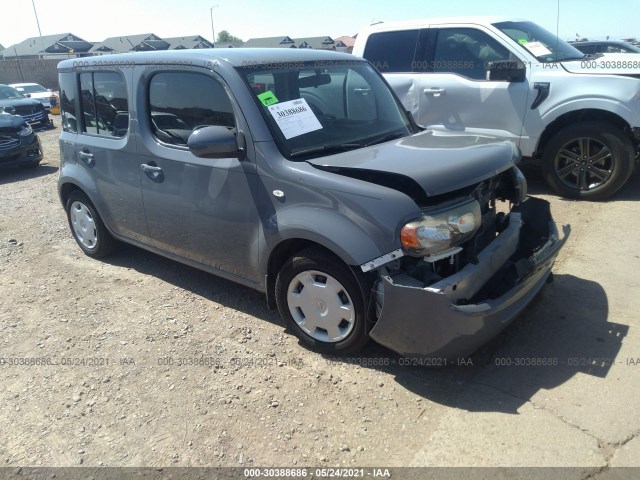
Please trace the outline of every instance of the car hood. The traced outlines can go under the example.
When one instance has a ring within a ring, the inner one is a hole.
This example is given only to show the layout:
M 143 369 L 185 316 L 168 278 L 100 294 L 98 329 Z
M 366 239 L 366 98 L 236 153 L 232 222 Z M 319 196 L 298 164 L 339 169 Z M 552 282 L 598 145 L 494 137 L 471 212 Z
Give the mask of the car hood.
M 588 58 L 576 60 L 559 62 L 568 72 L 578 74 L 600 74 L 623 75 L 627 76 L 632 75 L 636 76 L 640 75 L 640 53 L 608 53 Z
M 27 106 L 40 105 L 39 101 L 29 98 L 20 98 L 4 99 L 0 100 L 0 106 Z
M 510 141 L 502 141 L 492 137 L 461 133 L 426 130 L 422 132 L 396 140 L 373 146 L 308 160 L 314 167 L 347 176 L 365 179 L 370 177 L 361 173 L 372 172 L 407 177 L 417 183 L 428 196 L 443 194 L 469 186 L 496 175 L 512 167 L 519 158 L 519 150 Z
M 13 128 L 18 129 L 25 123 L 24 119 L 20 116 L 7 114 L 0 114 L 0 128 Z
M 49 99 L 49 98 L 52 94 L 48 92 L 40 92 L 36 93 L 31 93 L 30 96 L 31 99 Z

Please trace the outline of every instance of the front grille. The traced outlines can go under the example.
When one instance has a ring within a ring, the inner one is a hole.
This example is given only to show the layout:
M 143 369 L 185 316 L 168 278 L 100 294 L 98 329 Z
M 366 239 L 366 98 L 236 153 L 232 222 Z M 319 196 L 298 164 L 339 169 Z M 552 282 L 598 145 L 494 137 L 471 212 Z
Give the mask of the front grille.
M 11 150 L 17 148 L 20 144 L 20 139 L 16 138 L 12 138 L 8 139 L 0 139 L 0 150 L 4 151 L 7 150 Z
M 15 114 L 18 115 L 23 116 L 27 115 L 34 114 L 41 111 L 41 105 L 21 105 L 15 107 Z
M 41 110 L 40 112 L 32 114 L 26 115 L 21 115 L 25 120 L 27 123 L 31 124 L 40 123 L 43 118 L 43 114 Z

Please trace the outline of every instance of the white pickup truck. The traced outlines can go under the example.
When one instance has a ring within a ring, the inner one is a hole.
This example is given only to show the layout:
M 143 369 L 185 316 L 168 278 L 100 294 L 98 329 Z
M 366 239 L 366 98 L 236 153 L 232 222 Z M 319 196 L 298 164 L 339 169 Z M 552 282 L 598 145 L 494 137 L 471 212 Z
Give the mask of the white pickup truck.
M 531 22 L 504 18 L 467 17 L 430 19 L 372 25 L 359 33 L 352 53 L 371 61 L 385 77 L 417 122 L 432 129 L 446 129 L 509 138 L 519 146 L 526 160 L 541 162 L 546 180 L 555 191 L 567 197 L 595 200 L 606 198 L 622 188 L 635 167 L 640 141 L 640 54 L 611 54 L 587 56 L 553 34 Z

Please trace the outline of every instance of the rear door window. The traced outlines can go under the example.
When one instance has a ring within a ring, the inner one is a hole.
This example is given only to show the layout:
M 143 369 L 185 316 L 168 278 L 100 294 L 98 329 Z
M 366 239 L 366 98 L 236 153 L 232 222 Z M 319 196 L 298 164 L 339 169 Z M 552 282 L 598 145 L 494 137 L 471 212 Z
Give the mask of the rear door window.
M 414 30 L 408 30 L 374 33 L 368 37 L 364 53 L 364 57 L 371 62 L 382 73 L 407 73 L 415 70 L 415 55 L 420 34 L 419 28 Z
M 82 118 L 82 132 L 107 137 L 121 137 L 125 135 L 128 129 L 128 103 L 125 80 L 118 72 L 90 72 L 80 74 L 80 83 Z

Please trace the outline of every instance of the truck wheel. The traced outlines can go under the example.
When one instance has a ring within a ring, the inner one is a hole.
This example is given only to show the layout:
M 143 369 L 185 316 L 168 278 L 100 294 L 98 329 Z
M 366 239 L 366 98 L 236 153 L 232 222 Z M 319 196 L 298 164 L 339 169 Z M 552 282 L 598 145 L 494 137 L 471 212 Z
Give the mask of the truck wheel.
M 116 242 L 106 228 L 94 206 L 85 194 L 79 191 L 75 191 L 70 194 L 66 204 L 66 209 L 69 225 L 75 240 L 86 255 L 95 258 L 103 257 L 112 252 L 116 245 Z
M 318 247 L 310 247 L 300 252 L 284 264 L 277 276 L 275 288 L 278 309 L 287 326 L 294 332 L 305 346 L 315 351 L 332 354 L 342 354 L 351 352 L 360 348 L 369 340 L 365 332 L 365 310 L 360 286 L 355 276 L 341 260 Z
M 543 158 L 543 169 L 546 181 L 557 193 L 565 197 L 589 200 L 599 200 L 611 196 L 624 185 L 633 171 L 634 161 L 634 149 L 631 142 L 622 131 L 611 125 L 598 122 L 582 122 L 563 129 L 553 136 L 545 148 Z

